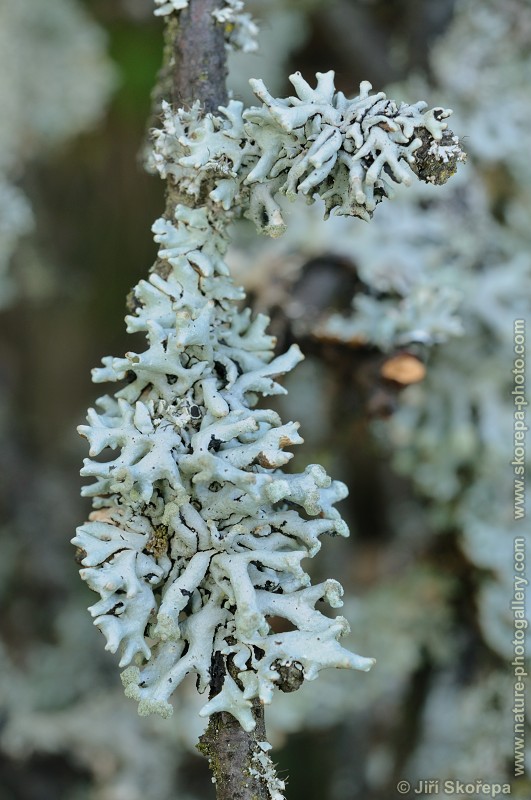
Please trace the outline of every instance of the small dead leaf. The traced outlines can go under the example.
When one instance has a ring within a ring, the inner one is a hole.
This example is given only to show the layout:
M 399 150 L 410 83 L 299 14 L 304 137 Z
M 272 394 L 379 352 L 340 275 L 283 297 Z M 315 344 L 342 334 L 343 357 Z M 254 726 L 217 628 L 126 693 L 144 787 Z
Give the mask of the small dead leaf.
M 426 367 L 417 357 L 409 353 L 400 353 L 387 360 L 382 366 L 380 371 L 382 376 L 387 379 L 403 385 L 408 385 L 422 381 L 425 377 L 426 373 Z

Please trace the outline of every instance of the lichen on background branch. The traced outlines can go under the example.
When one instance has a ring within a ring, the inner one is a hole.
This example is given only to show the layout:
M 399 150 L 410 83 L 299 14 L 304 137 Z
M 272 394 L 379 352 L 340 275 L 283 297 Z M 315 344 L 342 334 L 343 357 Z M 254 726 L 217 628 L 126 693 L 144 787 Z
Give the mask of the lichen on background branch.
M 246 732 L 256 728 L 254 706 L 271 702 L 274 688 L 294 688 L 304 679 L 313 680 L 325 666 L 369 670 L 374 660 L 350 653 L 338 641 L 350 629 L 344 617 L 329 618 L 315 607 L 321 601 L 340 608 L 342 588 L 334 579 L 313 585 L 301 562 L 319 552 L 322 534 L 347 536 L 348 528 L 333 505 L 346 496 L 346 488 L 315 464 L 294 475 L 282 470 L 293 456 L 287 449 L 302 442 L 296 422 L 283 423 L 276 412 L 256 406 L 260 398 L 285 392 L 278 380 L 303 358 L 296 345 L 275 358 L 267 318 L 239 308 L 244 293 L 232 283 L 225 261 L 229 222 L 242 214 L 253 220 L 258 230 L 277 237 L 286 228 L 277 195 L 323 197 L 328 211 L 370 219 L 377 202 L 392 194 L 392 183 L 408 183 L 419 164 L 415 155 L 427 137 L 441 146 L 430 149 L 430 162 L 450 173 L 463 156 L 454 139 L 445 152 L 449 110 L 394 103 L 363 82 L 359 96 L 349 100 L 334 88 L 333 73 L 318 74 L 314 89 L 298 73 L 290 77 L 298 96 L 277 101 L 259 80 L 252 85 L 263 105 L 246 110 L 234 99 L 216 113 L 204 114 L 199 103 L 176 112 L 166 103 L 162 128 L 154 133 L 153 163 L 168 186 L 167 212 L 152 227 L 160 253 L 151 275 L 134 289 L 127 331 L 144 333 L 149 344 L 145 352 L 105 358 L 94 374 L 95 382 L 114 381 L 123 384 L 113 396 L 103 395 L 80 430 L 91 446 L 82 474 L 95 480 L 83 493 L 93 498 L 94 512 L 72 541 L 81 549 L 82 577 L 102 598 L 90 609 L 112 652 L 120 651 L 126 694 L 138 701 L 140 714 L 171 714 L 170 696 L 188 673 L 195 673 L 199 691 L 211 690 L 201 715 L 230 713 Z M 284 619 L 281 633 L 273 629 L 271 619 Z

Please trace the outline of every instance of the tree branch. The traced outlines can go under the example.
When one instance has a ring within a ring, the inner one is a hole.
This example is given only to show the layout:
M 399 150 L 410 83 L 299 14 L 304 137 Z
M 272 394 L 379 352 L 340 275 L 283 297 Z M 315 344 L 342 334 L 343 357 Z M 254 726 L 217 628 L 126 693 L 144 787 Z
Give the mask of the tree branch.
M 170 87 L 169 99 L 176 108 L 189 108 L 195 101 L 199 101 L 205 112 L 216 112 L 218 107 L 227 103 L 226 77 L 227 73 L 224 32 L 223 26 L 216 21 L 212 13 L 220 4 L 219 0 L 190 0 L 188 7 L 180 12 L 168 15 L 165 27 L 165 56 Z
M 216 713 L 211 716 L 207 729 L 200 739 L 197 749 L 208 758 L 216 786 L 217 800 L 270 800 L 271 794 L 266 776 L 261 768 L 261 759 L 269 758 L 259 743 L 265 743 L 266 737 L 263 706 L 256 699 L 253 703 L 253 715 L 256 721 L 256 728 L 250 733 L 243 730 L 235 718 L 227 712 Z
M 163 66 L 157 84 L 155 102 L 157 107 L 164 98 L 177 108 L 189 108 L 198 100 L 205 113 L 216 113 L 219 106 L 227 104 L 226 76 L 227 72 L 224 28 L 211 14 L 220 5 L 220 0 L 189 0 L 189 6 L 181 12 L 169 15 L 165 21 L 165 46 Z M 252 711 L 257 726 L 250 732 L 245 731 L 233 715 L 227 712 L 211 714 L 206 732 L 200 738 L 197 749 L 208 758 L 216 789 L 217 800 L 270 800 L 274 796 L 280 797 L 283 783 L 278 780 L 267 750 L 263 705 L 255 699 Z M 211 697 L 219 693 L 222 687 L 226 670 L 225 659 L 217 652 L 212 663 L 210 693 Z M 179 198 L 179 188 L 168 181 L 167 212 L 171 215 Z

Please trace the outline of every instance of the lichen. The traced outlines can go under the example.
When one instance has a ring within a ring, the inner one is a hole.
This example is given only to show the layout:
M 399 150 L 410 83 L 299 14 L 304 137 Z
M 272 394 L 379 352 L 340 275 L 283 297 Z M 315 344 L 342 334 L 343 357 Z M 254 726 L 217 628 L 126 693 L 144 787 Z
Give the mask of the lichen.
M 285 782 L 278 778 L 275 769 L 268 752 L 272 746 L 267 742 L 258 742 L 258 749 L 254 752 L 251 760 L 252 764 L 249 771 L 252 777 L 258 777 L 265 782 L 270 800 L 285 800 L 284 792 L 285 786 Z
M 298 96 L 281 99 L 272 98 L 261 80 L 250 80 L 251 86 L 263 105 L 244 110 L 241 102 L 232 100 L 218 115 L 202 116 L 198 104 L 188 112 L 173 112 L 167 104 L 163 105 L 163 128 L 155 134 L 157 143 L 152 162 L 163 177 L 171 175 L 180 181 L 180 189 L 193 198 L 200 198 L 203 185 L 209 184 L 209 199 L 222 211 L 236 210 L 252 220 L 260 231 L 274 237 L 282 235 L 286 227 L 276 195 L 285 195 L 290 201 L 302 196 L 310 203 L 319 195 L 324 201 L 327 215 L 332 211 L 339 215 L 356 216 L 369 220 L 381 199 L 394 195 L 393 184 L 409 185 L 414 177 L 411 167 L 419 168 L 417 153 L 424 143 L 442 142 L 451 111 L 438 108 L 428 110 L 424 102 L 409 105 L 388 100 L 383 92 L 372 95 L 370 82 L 361 82 L 359 96 L 348 99 L 334 88 L 334 72 L 317 73 L 317 86 L 313 89 L 298 72 L 289 76 Z M 445 165 L 446 151 L 430 155 L 431 165 L 438 160 Z M 457 161 L 463 153 L 453 136 L 453 160 Z
M 104 395 L 79 431 L 91 444 L 82 474 L 96 480 L 82 491 L 105 516 L 82 525 L 73 541 L 87 553 L 80 574 L 103 598 L 89 609 L 107 640 L 107 650 L 120 651 L 126 695 L 139 701 L 139 714 L 171 714 L 170 696 L 188 673 L 196 673 L 199 692 L 211 686 L 213 658 L 221 659 L 225 673 L 221 689 L 202 707 L 201 716 L 229 711 L 247 732 L 255 728 L 252 700 L 270 704 L 275 686 L 286 681 L 286 669 L 295 664 L 299 679 L 313 680 L 324 667 L 369 670 L 374 661 L 351 653 L 338 643 L 350 629 L 344 617 L 329 618 L 314 606 L 324 599 L 333 609 L 342 606 L 340 583 L 331 579 L 313 586 L 300 562 L 318 553 L 322 534 L 347 536 L 348 528 L 333 505 L 346 496 L 346 488 L 315 464 L 294 475 L 282 470 L 292 457 L 289 448 L 302 442 L 296 422 L 283 423 L 276 412 L 256 405 L 260 398 L 285 392 L 278 380 L 303 358 L 296 344 L 283 355 L 273 356 L 274 338 L 267 333 L 268 318 L 238 309 L 244 293 L 232 283 L 224 257 L 228 242 L 227 225 L 236 216 L 247 215 L 261 231 L 277 236 L 286 228 L 276 195 L 323 197 L 328 211 L 369 219 L 378 201 L 391 194 L 391 182 L 409 183 L 421 129 L 440 142 L 449 112 L 439 109 L 427 111 L 424 103 L 396 105 L 381 93 L 370 96 L 370 83 L 362 83 L 359 96 L 349 100 L 334 90 L 333 73 L 318 74 L 315 90 L 298 73 L 290 77 L 298 96 L 277 101 L 259 80 L 252 83 L 263 106 L 245 109 L 235 100 L 217 114 L 202 115 L 198 104 L 188 111 L 164 109 L 163 127 L 154 134 L 153 163 L 171 187 L 167 214 L 152 226 L 159 249 L 156 269 L 134 289 L 133 313 L 126 318 L 128 331 L 146 334 L 148 349 L 119 358 L 106 357 L 93 380 L 123 383 L 114 396 Z M 269 627 L 272 616 L 286 619 L 292 629 L 278 634 Z M 96 457 L 110 449 L 115 457 L 102 462 Z M 169 549 L 156 546 L 162 530 Z

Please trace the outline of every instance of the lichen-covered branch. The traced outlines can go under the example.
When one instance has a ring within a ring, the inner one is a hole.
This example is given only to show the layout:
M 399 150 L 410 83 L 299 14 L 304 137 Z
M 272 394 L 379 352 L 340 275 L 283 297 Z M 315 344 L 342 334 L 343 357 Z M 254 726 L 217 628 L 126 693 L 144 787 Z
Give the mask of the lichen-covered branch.
M 256 699 L 252 706 L 252 713 L 257 725 L 251 732 L 245 731 L 229 712 L 215 713 L 211 716 L 207 730 L 200 738 L 198 746 L 199 751 L 208 758 L 216 788 L 217 800 L 283 800 L 284 782 L 277 777 L 275 768 L 269 755 L 271 747 L 267 741 L 264 720 L 264 708 Z
M 249 792 L 240 797 L 281 798 L 281 788 L 263 744 L 261 706 L 271 702 L 275 687 L 290 691 L 328 667 L 369 670 L 374 660 L 350 653 L 339 641 L 350 629 L 344 616 L 329 617 L 315 606 L 323 601 L 333 609 L 341 607 L 342 586 L 332 579 L 313 585 L 301 562 L 319 552 L 323 534 L 348 536 L 347 526 L 333 506 L 346 495 L 346 488 L 313 463 L 301 473 L 285 473 L 292 446 L 302 443 L 296 422 L 283 423 L 275 411 L 256 407 L 260 398 L 285 393 L 279 379 L 303 358 L 297 346 L 276 357 L 267 317 L 240 310 L 243 293 L 232 281 L 224 258 L 228 245 L 228 223 L 245 214 L 263 232 L 278 237 L 285 227 L 278 195 L 322 197 L 328 210 L 369 220 L 378 202 L 392 193 L 392 183 L 410 183 L 417 152 L 427 140 L 431 159 L 455 163 L 463 156 L 455 141 L 450 151 L 442 145 L 450 111 L 395 103 L 362 82 L 359 96 L 349 99 L 335 90 L 333 73 L 318 74 L 314 89 L 298 73 L 291 76 L 297 97 L 274 99 L 260 80 L 251 82 L 261 105 L 245 110 L 237 100 L 206 114 L 221 90 L 207 84 L 224 51 L 218 29 L 242 4 L 232 0 L 216 11 L 206 0 L 158 2 L 179 51 L 181 77 L 175 80 L 178 109 L 166 102 L 162 128 L 154 133 L 153 164 L 167 184 L 167 208 L 152 228 L 160 250 L 154 270 L 132 292 L 127 331 L 146 335 L 147 349 L 118 358 L 107 357 L 93 375 L 96 382 L 113 381 L 121 384 L 115 394 L 101 397 L 80 430 L 91 446 L 81 474 L 95 479 L 83 492 L 93 499 L 94 511 L 72 541 L 81 549 L 82 577 L 102 598 L 89 609 L 111 652 L 120 652 L 126 695 L 138 701 L 140 714 L 172 714 L 171 695 L 188 674 L 194 673 L 199 691 L 210 693 L 200 715 L 213 719 L 201 746 L 211 759 L 222 797 L 235 797 L 234 768 L 219 750 L 236 736 Z M 275 633 L 271 619 L 285 619 L 287 631 Z

